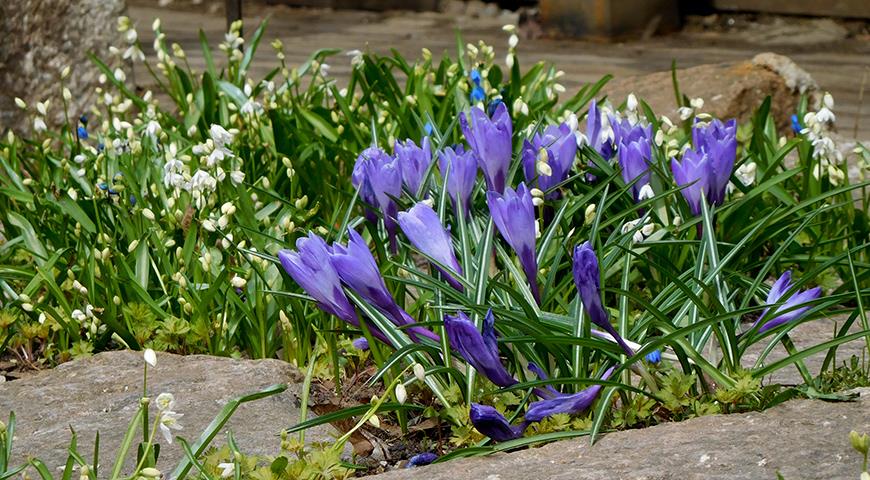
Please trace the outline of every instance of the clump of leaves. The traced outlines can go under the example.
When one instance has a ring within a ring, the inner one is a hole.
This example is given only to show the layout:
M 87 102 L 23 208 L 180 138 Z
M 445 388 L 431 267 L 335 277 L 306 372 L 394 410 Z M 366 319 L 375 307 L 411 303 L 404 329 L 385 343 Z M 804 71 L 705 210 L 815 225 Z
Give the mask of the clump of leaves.
M 817 380 L 818 390 L 823 393 L 833 393 L 851 389 L 853 388 L 870 386 L 870 365 L 865 357 L 860 358 L 854 355 L 847 362 L 845 360 L 842 365 L 831 370 L 823 372 Z

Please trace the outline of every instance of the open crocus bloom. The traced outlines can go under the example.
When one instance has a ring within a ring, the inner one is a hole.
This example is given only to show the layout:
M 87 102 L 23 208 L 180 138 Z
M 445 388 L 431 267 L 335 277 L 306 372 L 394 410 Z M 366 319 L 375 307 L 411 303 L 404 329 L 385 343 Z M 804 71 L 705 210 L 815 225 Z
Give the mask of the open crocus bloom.
M 816 287 L 809 290 L 795 292 L 789 297 L 782 306 L 776 307 L 773 312 L 769 312 L 771 307 L 766 308 L 753 327 L 759 324 L 763 319 L 764 322 L 757 331 L 761 333 L 799 318 L 810 308 L 810 305 L 799 307 L 801 305 L 816 299 L 820 296 L 821 291 L 821 287 Z M 780 302 L 785 294 L 791 287 L 791 271 L 787 271 L 773 284 L 766 300 L 767 304 L 770 305 Z

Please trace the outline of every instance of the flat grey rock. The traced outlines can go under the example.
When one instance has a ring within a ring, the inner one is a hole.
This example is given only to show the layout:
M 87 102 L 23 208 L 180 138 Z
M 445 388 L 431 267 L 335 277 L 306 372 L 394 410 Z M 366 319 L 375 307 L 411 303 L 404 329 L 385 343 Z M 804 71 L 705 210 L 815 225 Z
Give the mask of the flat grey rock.
M 80 451 L 88 459 L 92 458 L 94 435 L 100 431 L 100 468 L 110 469 L 129 422 L 135 414 L 141 395 L 143 357 L 141 352 L 120 351 L 102 353 L 90 358 L 67 363 L 24 379 L 0 383 L 0 418 L 5 422 L 11 409 L 17 418 L 12 465 L 23 463 L 29 455 L 42 459 L 52 471 L 65 463 L 71 427 L 77 431 Z M 148 389 L 152 399 L 162 392 L 171 392 L 176 398 L 176 411 L 185 415 L 178 421 L 184 428 L 176 433 L 192 443 L 230 399 L 279 383 L 288 384 L 288 389 L 281 394 L 241 405 L 214 444 L 225 444 L 225 430 L 231 429 L 240 449 L 247 454 L 276 455 L 280 450 L 279 431 L 299 422 L 298 402 L 303 376 L 293 366 L 278 360 L 240 360 L 200 355 L 183 356 L 159 353 L 157 367 L 148 369 Z M 168 473 L 184 455 L 177 441 L 168 446 L 158 434 L 161 450 L 157 468 Z M 307 431 L 306 441 L 326 441 L 332 439 L 328 426 Z
M 860 475 L 862 458 L 851 447 L 848 435 L 851 430 L 870 433 L 870 398 L 863 396 L 856 402 L 829 403 L 818 400 L 795 400 L 763 412 L 702 417 L 677 423 L 669 423 L 647 428 L 606 434 L 593 446 L 584 438 L 553 443 L 545 446 L 512 453 L 465 459 L 368 477 L 372 480 L 527 480 L 536 479 L 571 480 L 599 479 L 620 480 L 704 480 L 719 479 L 740 480 L 775 479 L 777 470 L 787 479 L 856 479 Z

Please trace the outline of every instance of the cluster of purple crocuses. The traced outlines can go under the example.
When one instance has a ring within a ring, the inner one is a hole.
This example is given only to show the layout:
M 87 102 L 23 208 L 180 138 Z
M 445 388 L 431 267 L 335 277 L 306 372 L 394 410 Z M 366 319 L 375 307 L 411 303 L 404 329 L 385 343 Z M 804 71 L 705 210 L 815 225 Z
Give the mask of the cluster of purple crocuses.
M 479 168 L 486 183 L 486 201 L 491 217 L 503 239 L 515 251 L 537 304 L 542 300 L 537 280 L 536 235 L 536 212 L 529 184 L 538 188 L 549 201 L 560 198 L 559 186 L 567 180 L 578 152 L 578 135 L 566 124 L 549 126 L 522 144 L 521 158 L 525 181 L 515 189 L 508 185 L 513 153 L 513 126 L 505 104 L 498 103 L 490 115 L 476 106 L 458 118 L 469 148 L 458 145 L 443 148 L 438 157 L 439 172 L 456 214 L 468 217 Z M 445 282 L 460 292 L 467 288 L 451 237 L 435 210 L 425 200 L 400 213 L 397 201 L 405 191 L 413 200 L 426 199 L 433 154 L 428 137 L 424 137 L 419 146 L 411 139 L 396 143 L 393 156 L 374 146 L 360 153 L 353 170 L 353 183 L 366 207 L 366 218 L 373 223 L 382 217 L 392 252 L 396 251 L 399 228 L 413 247 L 431 260 Z M 440 340 L 437 334 L 421 326 L 399 306 L 390 293 L 367 243 L 351 228 L 347 244 L 329 244 L 313 233 L 296 241 L 296 250 L 281 250 L 278 257 L 287 273 L 327 312 L 356 327 L 365 327 L 375 339 L 391 344 L 384 332 L 356 311 L 345 289 L 374 307 L 396 326 L 404 329 L 413 341 Z M 693 214 L 700 214 L 700 201 L 721 205 L 736 157 L 736 123 L 715 121 L 693 125 L 693 148 L 685 151 L 681 161 L 672 160 L 672 172 Z M 606 161 L 615 157 L 635 202 L 641 200 L 641 189 L 651 181 L 652 127 L 611 115 L 606 118 L 593 101 L 587 119 L 588 145 Z M 472 403 L 469 417 L 476 428 L 498 442 L 519 437 L 529 424 L 559 413 L 578 414 L 591 406 L 602 387 L 599 382 L 575 394 L 562 394 L 552 387 L 533 390 L 540 399 L 530 404 L 522 422 L 513 426 L 493 407 Z M 464 312 L 444 316 L 444 330 L 454 351 L 483 376 L 502 388 L 518 383 L 501 363 L 495 331 L 495 317 L 490 309 L 483 321 L 480 332 Z M 602 303 L 599 262 L 590 242 L 576 246 L 573 257 L 573 275 L 580 299 L 591 321 L 602 330 L 592 329 L 593 335 L 616 342 L 629 357 L 634 354 L 632 347 L 616 332 Z M 819 289 L 794 293 L 770 314 L 767 309 L 754 327 L 760 333 L 800 317 L 809 307 L 797 307 L 819 296 Z M 789 272 L 779 279 L 769 293 L 768 304 L 778 303 L 791 289 Z M 612 366 L 602 370 L 599 381 L 607 380 L 616 367 Z M 543 370 L 529 363 L 529 370 L 545 380 Z

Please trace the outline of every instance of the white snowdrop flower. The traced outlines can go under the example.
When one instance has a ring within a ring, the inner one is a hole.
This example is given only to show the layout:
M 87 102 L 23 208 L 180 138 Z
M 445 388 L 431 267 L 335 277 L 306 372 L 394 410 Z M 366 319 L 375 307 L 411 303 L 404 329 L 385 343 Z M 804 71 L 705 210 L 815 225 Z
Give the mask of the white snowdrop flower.
M 151 467 L 147 467 L 140 471 L 141 475 L 147 478 L 152 478 L 156 479 L 161 477 L 162 473 L 158 469 Z
M 218 467 L 221 471 L 221 478 L 229 478 L 233 476 L 235 472 L 235 463 L 218 463 Z
M 643 235 L 644 237 L 648 237 L 654 232 L 655 228 L 655 224 L 651 223 L 648 220 L 641 229 L 640 231 Z
M 368 420 L 369 423 L 376 428 L 380 428 L 380 421 L 378 416 L 376 415 L 372 415 Z
M 508 33 L 515 33 L 516 31 L 516 26 L 513 24 L 506 24 L 502 26 L 502 30 Z
M 533 197 L 543 197 L 544 193 L 543 191 L 538 188 L 535 187 L 531 189 L 530 192 Z
M 226 215 L 221 215 L 218 220 L 217 224 L 219 229 L 223 230 L 224 229 L 228 226 L 229 221 L 229 217 Z
M 133 44 L 132 43 L 136 42 L 138 38 L 137 31 L 133 28 L 132 28 L 127 31 L 125 35 L 125 40 L 129 43 Z
M 514 66 L 515 61 L 515 57 L 513 53 L 508 53 L 505 58 L 505 64 L 509 70 Z
M 363 52 L 357 49 L 349 51 L 344 54 L 351 58 L 351 65 L 355 68 L 360 66 L 363 62 Z M 346 97 L 346 94 L 341 95 Z
M 181 430 L 182 426 L 177 421 L 184 415 L 171 411 L 165 411 L 161 413 L 159 427 L 167 443 L 172 444 L 172 430 Z
M 655 193 L 649 183 L 642 186 L 638 194 L 638 197 L 641 201 L 654 198 L 655 197 Z
M 693 109 L 698 110 L 702 109 L 704 105 L 704 101 L 702 98 L 698 97 L 699 98 L 694 98 L 690 100 L 690 104 Z
M 21 109 L 26 109 L 27 107 L 27 105 L 25 101 L 18 97 L 15 97 L 14 100 L 17 106 Z
M 229 202 L 224 202 L 226 203 L 222 204 L 220 209 L 222 214 L 229 215 L 235 214 L 236 208 L 233 203 Z
M 750 162 L 744 164 L 737 168 L 736 175 L 741 182 L 744 186 L 748 186 L 754 183 L 756 174 L 757 166 L 755 162 Z
M 664 142 L 664 132 L 661 130 L 657 130 L 654 139 L 656 146 L 661 147 Z
M 122 69 L 118 68 L 116 68 L 113 73 L 113 76 L 117 82 L 124 82 L 126 79 L 126 75 Z
M 146 134 L 152 138 L 152 140 L 157 141 L 157 136 L 161 133 L 162 129 L 160 123 L 152 119 L 147 123 L 146 128 Z
M 150 221 L 154 221 L 156 217 L 152 210 L 148 208 L 143 208 L 142 213 L 143 217 Z
M 676 226 L 680 226 L 682 223 L 682 218 L 679 216 L 675 216 L 673 220 L 673 225 Z
M 215 224 L 212 220 L 209 219 L 203 220 L 202 225 L 204 229 L 210 232 L 214 232 L 218 229 L 217 228 Z
M 592 203 L 586 206 L 584 219 L 586 224 L 591 224 L 594 219 L 596 215 L 596 203 Z
M 834 100 L 832 96 L 829 92 L 825 92 L 823 96 L 823 106 L 830 110 L 833 110 L 834 106 Z
M 577 116 L 574 112 L 570 112 L 567 116 L 565 120 L 566 125 L 569 127 L 570 131 L 574 132 L 579 129 L 579 120 Z
M 41 116 L 38 116 L 34 118 L 33 128 L 35 132 L 43 132 L 47 130 L 47 126 L 44 120 Z
M 34 308 L 32 304 L 28 302 L 24 302 L 26 303 L 22 303 L 21 306 L 22 310 L 26 311 L 27 312 L 32 312 Z
M 155 19 L 152 24 L 152 30 L 155 31 L 159 30 L 161 26 L 161 22 L 160 18 L 155 18 Z
M 552 169 L 546 161 L 541 161 L 539 160 L 536 164 L 536 169 L 539 174 L 547 177 L 552 176 Z
M 541 237 L 542 234 L 541 229 L 540 221 L 536 219 L 535 224 L 535 237 L 536 239 Z
M 77 191 L 72 188 L 69 188 L 67 191 L 68 196 L 74 201 L 77 200 L 78 196 L 78 195 Z
M 686 106 L 678 108 L 678 112 L 679 116 L 682 121 L 688 120 L 692 115 L 694 112 L 692 108 L 690 107 L 684 107 Z
M 175 399 L 173 394 L 165 392 L 158 395 L 155 401 L 158 410 L 163 411 L 170 410 L 170 411 L 174 410 L 175 404 Z
M 47 114 L 48 105 L 50 104 L 50 101 L 46 100 L 45 102 L 37 102 L 36 107 L 38 113 L 43 116 L 46 116 Z
M 323 77 L 329 76 L 328 75 L 328 73 L 331 68 L 331 66 L 325 63 L 324 63 L 320 65 L 319 70 L 319 74 Z
M 69 102 L 72 98 L 71 92 L 70 91 L 67 87 L 63 87 L 62 91 L 62 95 L 65 101 Z
M 241 289 L 245 287 L 247 283 L 246 279 L 243 279 L 245 278 L 238 276 L 234 276 L 231 281 L 231 285 L 235 288 L 237 288 Z
M 231 180 L 233 184 L 237 186 L 243 183 L 245 176 L 244 172 L 239 171 L 241 170 L 236 170 L 232 172 L 231 171 L 230 176 Z
M 235 136 L 220 125 L 212 124 L 209 131 L 211 139 L 214 141 L 215 145 L 219 147 L 223 147 L 232 143 Z
M 76 154 L 73 159 L 75 163 L 80 164 L 82 164 L 85 160 L 86 158 L 84 154 Z
M 630 93 L 627 98 L 626 107 L 629 111 L 636 111 L 636 110 L 638 106 L 638 101 L 634 93 Z
M 518 36 L 515 34 L 511 34 L 508 41 L 509 48 L 513 49 L 517 47 L 519 40 Z
M 826 107 L 822 107 L 815 115 L 815 122 L 823 124 L 831 124 L 835 122 L 836 118 L 834 114 L 830 109 Z
M 563 93 L 567 90 L 566 89 L 562 84 L 558 83 L 554 83 L 552 89 L 559 93 Z
M 422 364 L 416 362 L 412 368 L 414 374 L 417 379 L 422 382 L 424 381 L 426 376 L 425 369 Z
M 44 325 L 45 321 L 47 317 L 46 317 L 45 313 L 40 313 L 38 318 L 38 322 L 40 325 Z
M 156 367 L 157 361 L 156 352 L 152 349 L 149 348 L 144 351 L 143 356 L 146 363 L 152 367 Z
M 539 206 L 543 205 L 544 201 L 544 199 L 540 197 L 533 197 L 532 200 L 533 206 Z
M 396 399 L 399 404 L 404 404 L 407 399 L 407 392 L 405 387 L 403 383 L 399 382 L 395 388 L 395 393 Z

